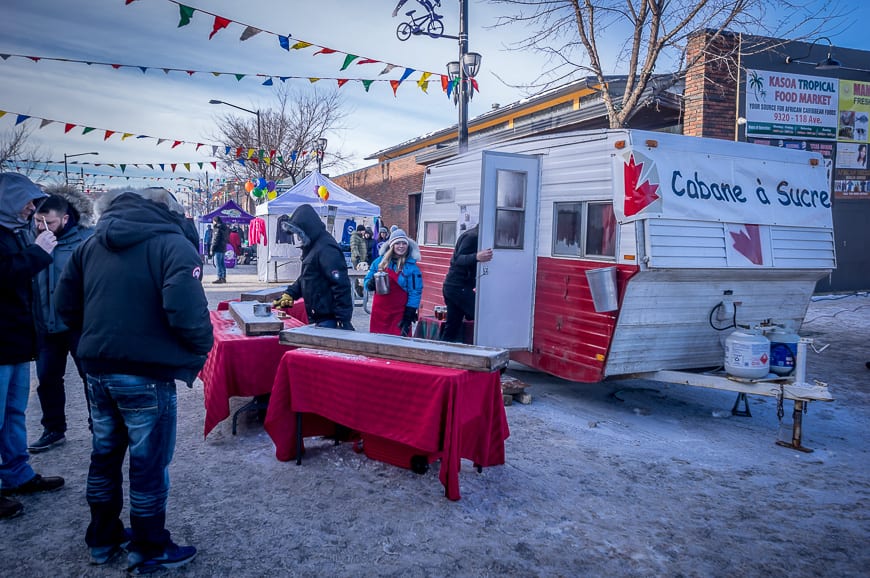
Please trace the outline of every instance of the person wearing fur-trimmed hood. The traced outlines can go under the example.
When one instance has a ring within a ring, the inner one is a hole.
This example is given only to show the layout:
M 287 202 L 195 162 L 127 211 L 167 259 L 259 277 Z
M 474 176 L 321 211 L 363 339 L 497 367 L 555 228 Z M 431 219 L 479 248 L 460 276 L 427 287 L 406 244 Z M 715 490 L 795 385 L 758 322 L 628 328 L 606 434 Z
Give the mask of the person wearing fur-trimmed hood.
M 406 336 L 410 335 L 412 323 L 417 320 L 423 288 L 422 275 L 417 263 L 421 255 L 418 245 L 405 234 L 404 230 L 396 228 L 380 249 L 380 256 L 373 262 L 365 279 L 366 287 L 374 293 L 370 325 L 370 332 Z M 386 272 L 389 282 L 389 291 L 386 295 L 375 292 L 374 273 Z

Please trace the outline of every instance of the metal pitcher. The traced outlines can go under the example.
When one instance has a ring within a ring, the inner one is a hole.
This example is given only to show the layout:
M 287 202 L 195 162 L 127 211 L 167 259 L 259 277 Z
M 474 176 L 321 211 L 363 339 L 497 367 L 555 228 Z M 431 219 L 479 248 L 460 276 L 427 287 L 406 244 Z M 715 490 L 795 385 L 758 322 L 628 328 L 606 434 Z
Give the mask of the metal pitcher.
M 380 271 L 373 274 L 375 285 L 376 293 L 380 295 L 387 295 L 390 291 L 390 287 L 389 278 L 387 272 Z

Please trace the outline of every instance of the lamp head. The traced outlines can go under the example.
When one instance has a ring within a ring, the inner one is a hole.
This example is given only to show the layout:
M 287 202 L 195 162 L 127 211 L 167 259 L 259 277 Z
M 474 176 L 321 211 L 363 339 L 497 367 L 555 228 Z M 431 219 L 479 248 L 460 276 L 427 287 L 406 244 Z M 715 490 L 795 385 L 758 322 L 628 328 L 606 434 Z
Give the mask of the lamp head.
M 462 64 L 467 77 L 475 77 L 479 71 L 482 58 L 481 54 L 473 52 L 469 52 L 464 54 L 462 58 L 463 60 Z
M 223 101 L 214 99 L 210 99 L 212 100 L 209 100 L 209 104 L 223 104 Z
M 460 63 L 457 61 L 452 61 L 447 63 L 447 70 L 448 78 L 452 80 L 459 78 L 460 74 Z

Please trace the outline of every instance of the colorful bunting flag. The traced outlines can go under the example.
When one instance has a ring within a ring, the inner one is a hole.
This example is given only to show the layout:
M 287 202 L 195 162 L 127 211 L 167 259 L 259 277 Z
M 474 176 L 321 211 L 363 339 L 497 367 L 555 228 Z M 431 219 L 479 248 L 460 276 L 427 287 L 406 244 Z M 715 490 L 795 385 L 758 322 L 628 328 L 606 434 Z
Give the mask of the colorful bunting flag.
M 180 14 L 180 21 L 177 27 L 181 27 L 185 26 L 189 24 L 192 18 L 195 9 L 181 4 L 179 4 Z

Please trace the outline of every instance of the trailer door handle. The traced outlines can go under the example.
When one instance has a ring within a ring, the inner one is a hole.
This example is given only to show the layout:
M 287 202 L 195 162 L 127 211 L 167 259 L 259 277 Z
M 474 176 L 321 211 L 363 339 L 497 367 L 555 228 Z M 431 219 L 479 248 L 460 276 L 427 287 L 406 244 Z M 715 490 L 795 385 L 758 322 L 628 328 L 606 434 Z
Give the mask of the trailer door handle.
M 481 267 L 481 271 L 480 276 L 483 276 L 488 274 L 488 265 L 484 265 L 482 266 Z

